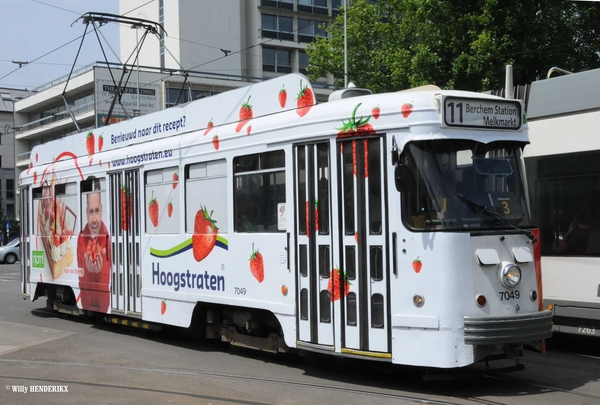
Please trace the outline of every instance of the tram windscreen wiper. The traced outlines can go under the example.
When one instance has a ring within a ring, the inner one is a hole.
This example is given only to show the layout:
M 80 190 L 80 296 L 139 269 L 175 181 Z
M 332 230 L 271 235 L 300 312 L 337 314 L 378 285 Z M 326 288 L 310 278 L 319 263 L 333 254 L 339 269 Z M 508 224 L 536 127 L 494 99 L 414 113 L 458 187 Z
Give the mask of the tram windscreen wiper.
M 477 213 L 477 212 L 482 213 L 492 218 L 497 220 L 506 225 L 508 225 L 521 233 L 525 235 L 530 239 L 531 243 L 535 243 L 537 240 L 534 235 L 533 232 L 519 228 L 506 219 L 506 218 L 499 214 L 486 208 L 485 206 L 477 203 L 461 195 L 462 194 L 455 193 L 456 197 L 463 202 L 472 210 Z

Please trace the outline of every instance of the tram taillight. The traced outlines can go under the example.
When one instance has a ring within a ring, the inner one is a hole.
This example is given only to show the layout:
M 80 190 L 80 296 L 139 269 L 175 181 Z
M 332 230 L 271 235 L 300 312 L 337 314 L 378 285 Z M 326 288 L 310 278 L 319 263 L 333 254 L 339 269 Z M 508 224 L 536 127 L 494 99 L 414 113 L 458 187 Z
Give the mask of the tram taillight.
M 476 302 L 478 306 L 482 307 L 486 305 L 487 301 L 486 297 L 483 295 L 477 295 L 476 298 Z

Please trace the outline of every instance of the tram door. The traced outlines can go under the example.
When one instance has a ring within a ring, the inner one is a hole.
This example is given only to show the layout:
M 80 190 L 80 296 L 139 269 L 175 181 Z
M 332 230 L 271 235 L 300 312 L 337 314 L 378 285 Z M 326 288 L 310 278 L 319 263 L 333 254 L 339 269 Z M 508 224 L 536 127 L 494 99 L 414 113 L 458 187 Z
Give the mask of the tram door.
M 21 291 L 23 295 L 30 296 L 30 283 L 31 264 L 29 255 L 30 253 L 30 210 L 31 212 L 30 202 L 29 189 L 24 187 L 20 189 L 21 227 L 20 225 L 21 233 L 21 267 L 22 271 L 21 278 Z
M 322 350 L 339 344 L 344 352 L 387 357 L 390 352 L 388 288 L 388 271 L 386 227 L 386 196 L 384 174 L 383 138 L 373 138 L 340 140 L 332 148 L 328 142 L 296 146 L 294 150 L 295 175 L 296 255 L 298 340 L 303 344 L 318 345 Z
M 129 170 L 110 173 L 110 188 L 111 210 L 110 214 L 112 251 L 111 284 L 111 292 L 112 312 L 127 314 L 133 316 L 141 316 L 141 287 L 140 256 L 140 203 L 143 199 L 140 190 L 139 170 Z
M 389 279 L 387 226 L 385 219 L 387 215 L 387 191 L 385 185 L 385 161 L 383 137 L 361 138 L 348 138 L 338 141 L 338 171 L 339 227 L 341 244 L 339 261 L 343 272 L 343 283 L 349 284 L 343 289 L 342 310 L 342 350 L 386 354 L 390 353 L 388 282 Z
M 298 340 L 304 343 L 334 347 L 334 322 L 332 312 L 332 305 L 329 281 L 332 268 L 332 237 L 329 199 L 331 194 L 330 143 L 318 143 L 314 144 L 296 146 L 294 150 L 295 174 L 295 212 L 297 228 L 296 235 L 296 272 L 298 296 L 297 298 Z

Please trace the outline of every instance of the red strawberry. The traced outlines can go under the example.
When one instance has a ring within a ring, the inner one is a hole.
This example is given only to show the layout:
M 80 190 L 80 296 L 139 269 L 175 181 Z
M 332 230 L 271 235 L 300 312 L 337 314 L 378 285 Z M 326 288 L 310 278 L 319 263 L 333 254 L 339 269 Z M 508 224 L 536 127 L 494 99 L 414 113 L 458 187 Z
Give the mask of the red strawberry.
M 419 259 L 419 257 L 416 258 L 418 259 L 413 260 L 412 265 L 413 268 L 416 273 L 418 273 L 420 272 L 422 267 L 422 263 Z
M 38 157 L 39 159 L 38 153 L 36 153 L 36 158 L 35 156 L 36 160 L 36 164 L 38 161 Z
M 192 237 L 192 248 L 194 257 L 197 262 L 199 262 L 208 256 L 215 246 L 218 232 L 215 221 L 211 219 L 212 211 L 210 215 L 205 207 L 202 207 L 196 214 L 194 224 L 194 234 Z
M 93 155 L 95 150 L 95 136 L 91 130 L 87 135 L 86 138 L 86 148 L 89 155 Z
M 310 212 L 309 201 L 306 201 L 305 205 L 305 209 L 306 227 L 306 235 L 309 236 L 310 232 Z
M 414 107 L 411 101 L 410 103 L 406 103 L 402 105 L 401 110 L 402 116 L 407 119 L 412 112 Z
M 129 222 L 127 214 L 128 202 L 130 201 L 129 196 L 129 191 L 126 185 L 122 185 L 121 188 L 121 226 L 123 231 L 127 231 Z M 130 216 L 132 215 L 131 208 L 130 209 Z
M 173 172 L 172 180 L 173 178 L 173 182 L 172 186 L 175 190 L 178 184 L 179 179 L 179 175 L 178 171 L 174 173 Z
M 164 300 L 161 301 L 160 309 L 161 315 L 164 315 L 167 309 L 166 301 Z
M 212 139 L 212 143 L 216 151 L 217 150 L 219 149 L 219 140 L 218 135 L 215 135 Z
M 60 247 L 60 236 L 55 234 L 54 233 L 53 238 L 54 246 L 58 247 L 59 245 Z
M 171 217 L 173 212 L 173 206 L 172 201 L 170 201 L 167 206 L 167 209 L 168 217 Z
M 377 106 L 372 109 L 372 115 L 374 119 L 378 119 L 380 114 L 380 110 L 379 106 Z
M 284 88 L 285 85 L 284 84 L 278 94 L 278 97 L 280 105 L 283 109 L 285 107 L 287 99 L 287 92 Z
M 319 200 L 315 199 L 315 232 L 318 232 L 319 226 L 319 216 L 318 205 L 318 201 Z
M 297 101 L 297 109 L 296 111 L 299 116 L 302 117 L 308 113 L 310 109 L 315 103 L 314 95 L 312 91 L 308 86 L 308 84 L 304 87 L 302 87 L 302 79 L 300 82 L 300 90 L 296 99 Z
M 342 292 L 340 287 L 343 279 L 343 297 L 347 296 L 350 290 L 350 284 L 344 272 L 341 275 L 339 269 L 334 268 L 330 274 L 327 288 L 330 293 L 330 303 L 340 299 L 342 296 Z
M 358 119 L 356 119 L 356 112 L 362 103 L 359 103 L 353 110 L 351 118 L 346 121 L 343 121 L 343 126 L 340 128 L 335 128 L 340 131 L 338 133 L 338 137 L 344 137 L 351 136 L 357 134 L 374 134 L 375 132 L 371 124 L 369 124 L 370 117 L 365 118 L 361 117 Z
M 258 249 L 254 250 L 254 243 L 252 246 L 252 252 L 249 260 L 250 262 L 250 270 L 252 274 L 257 280 L 260 283 L 262 283 L 264 279 L 264 263 L 262 255 Z
M 153 191 L 152 193 L 152 197 L 149 203 L 149 206 L 148 211 L 150 219 L 154 227 L 158 227 L 159 209 L 159 208 L 157 200 L 153 195 Z
M 352 141 L 352 148 L 353 166 L 353 173 L 355 177 L 357 174 L 357 158 L 356 141 Z
M 33 175 L 33 181 L 35 185 L 37 182 L 37 172 L 34 172 Z
M 103 141 L 103 136 L 101 135 L 99 135 L 98 142 L 98 150 L 101 151 L 102 151 L 103 147 L 104 139 Z
M 236 127 L 236 132 L 240 132 L 243 127 L 253 116 L 252 105 L 250 105 L 249 101 L 251 97 L 250 95 L 248 99 L 245 103 L 242 103 L 242 107 L 240 108 L 239 115 L 239 119 L 240 121 Z
M 207 124 L 207 127 L 204 133 L 204 135 L 205 137 L 208 133 L 214 126 L 212 119 L 212 117 Z

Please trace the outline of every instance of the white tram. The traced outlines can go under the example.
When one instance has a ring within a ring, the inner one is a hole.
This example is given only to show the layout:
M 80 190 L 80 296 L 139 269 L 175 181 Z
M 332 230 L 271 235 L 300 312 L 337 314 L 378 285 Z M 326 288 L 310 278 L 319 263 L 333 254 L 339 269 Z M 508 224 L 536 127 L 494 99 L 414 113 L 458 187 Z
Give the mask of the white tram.
M 551 336 L 551 312 L 541 308 L 539 257 L 530 219 L 522 156 L 528 137 L 520 101 L 467 92 L 444 91 L 434 86 L 374 96 L 353 88 L 332 95 L 329 102 L 317 105 L 310 84 L 304 76 L 292 74 L 35 147 L 31 153 L 31 166 L 20 178 L 23 229 L 22 294 L 32 300 L 45 296 L 51 308 L 72 313 L 105 316 L 109 321 L 150 325 L 168 324 L 191 329 L 201 336 L 273 352 L 297 349 L 411 365 L 450 368 L 465 366 L 494 355 L 520 356 L 522 346 Z
M 600 333 L 600 138 L 597 133 L 600 120 L 600 102 L 597 96 L 597 90 L 600 85 L 600 68 L 539 81 L 532 83 L 528 105 L 528 114 L 531 138 L 531 145 L 526 148 L 525 155 L 535 221 L 541 232 L 541 248 L 543 276 L 544 305 L 553 311 L 553 327 L 556 332 L 599 337 Z

